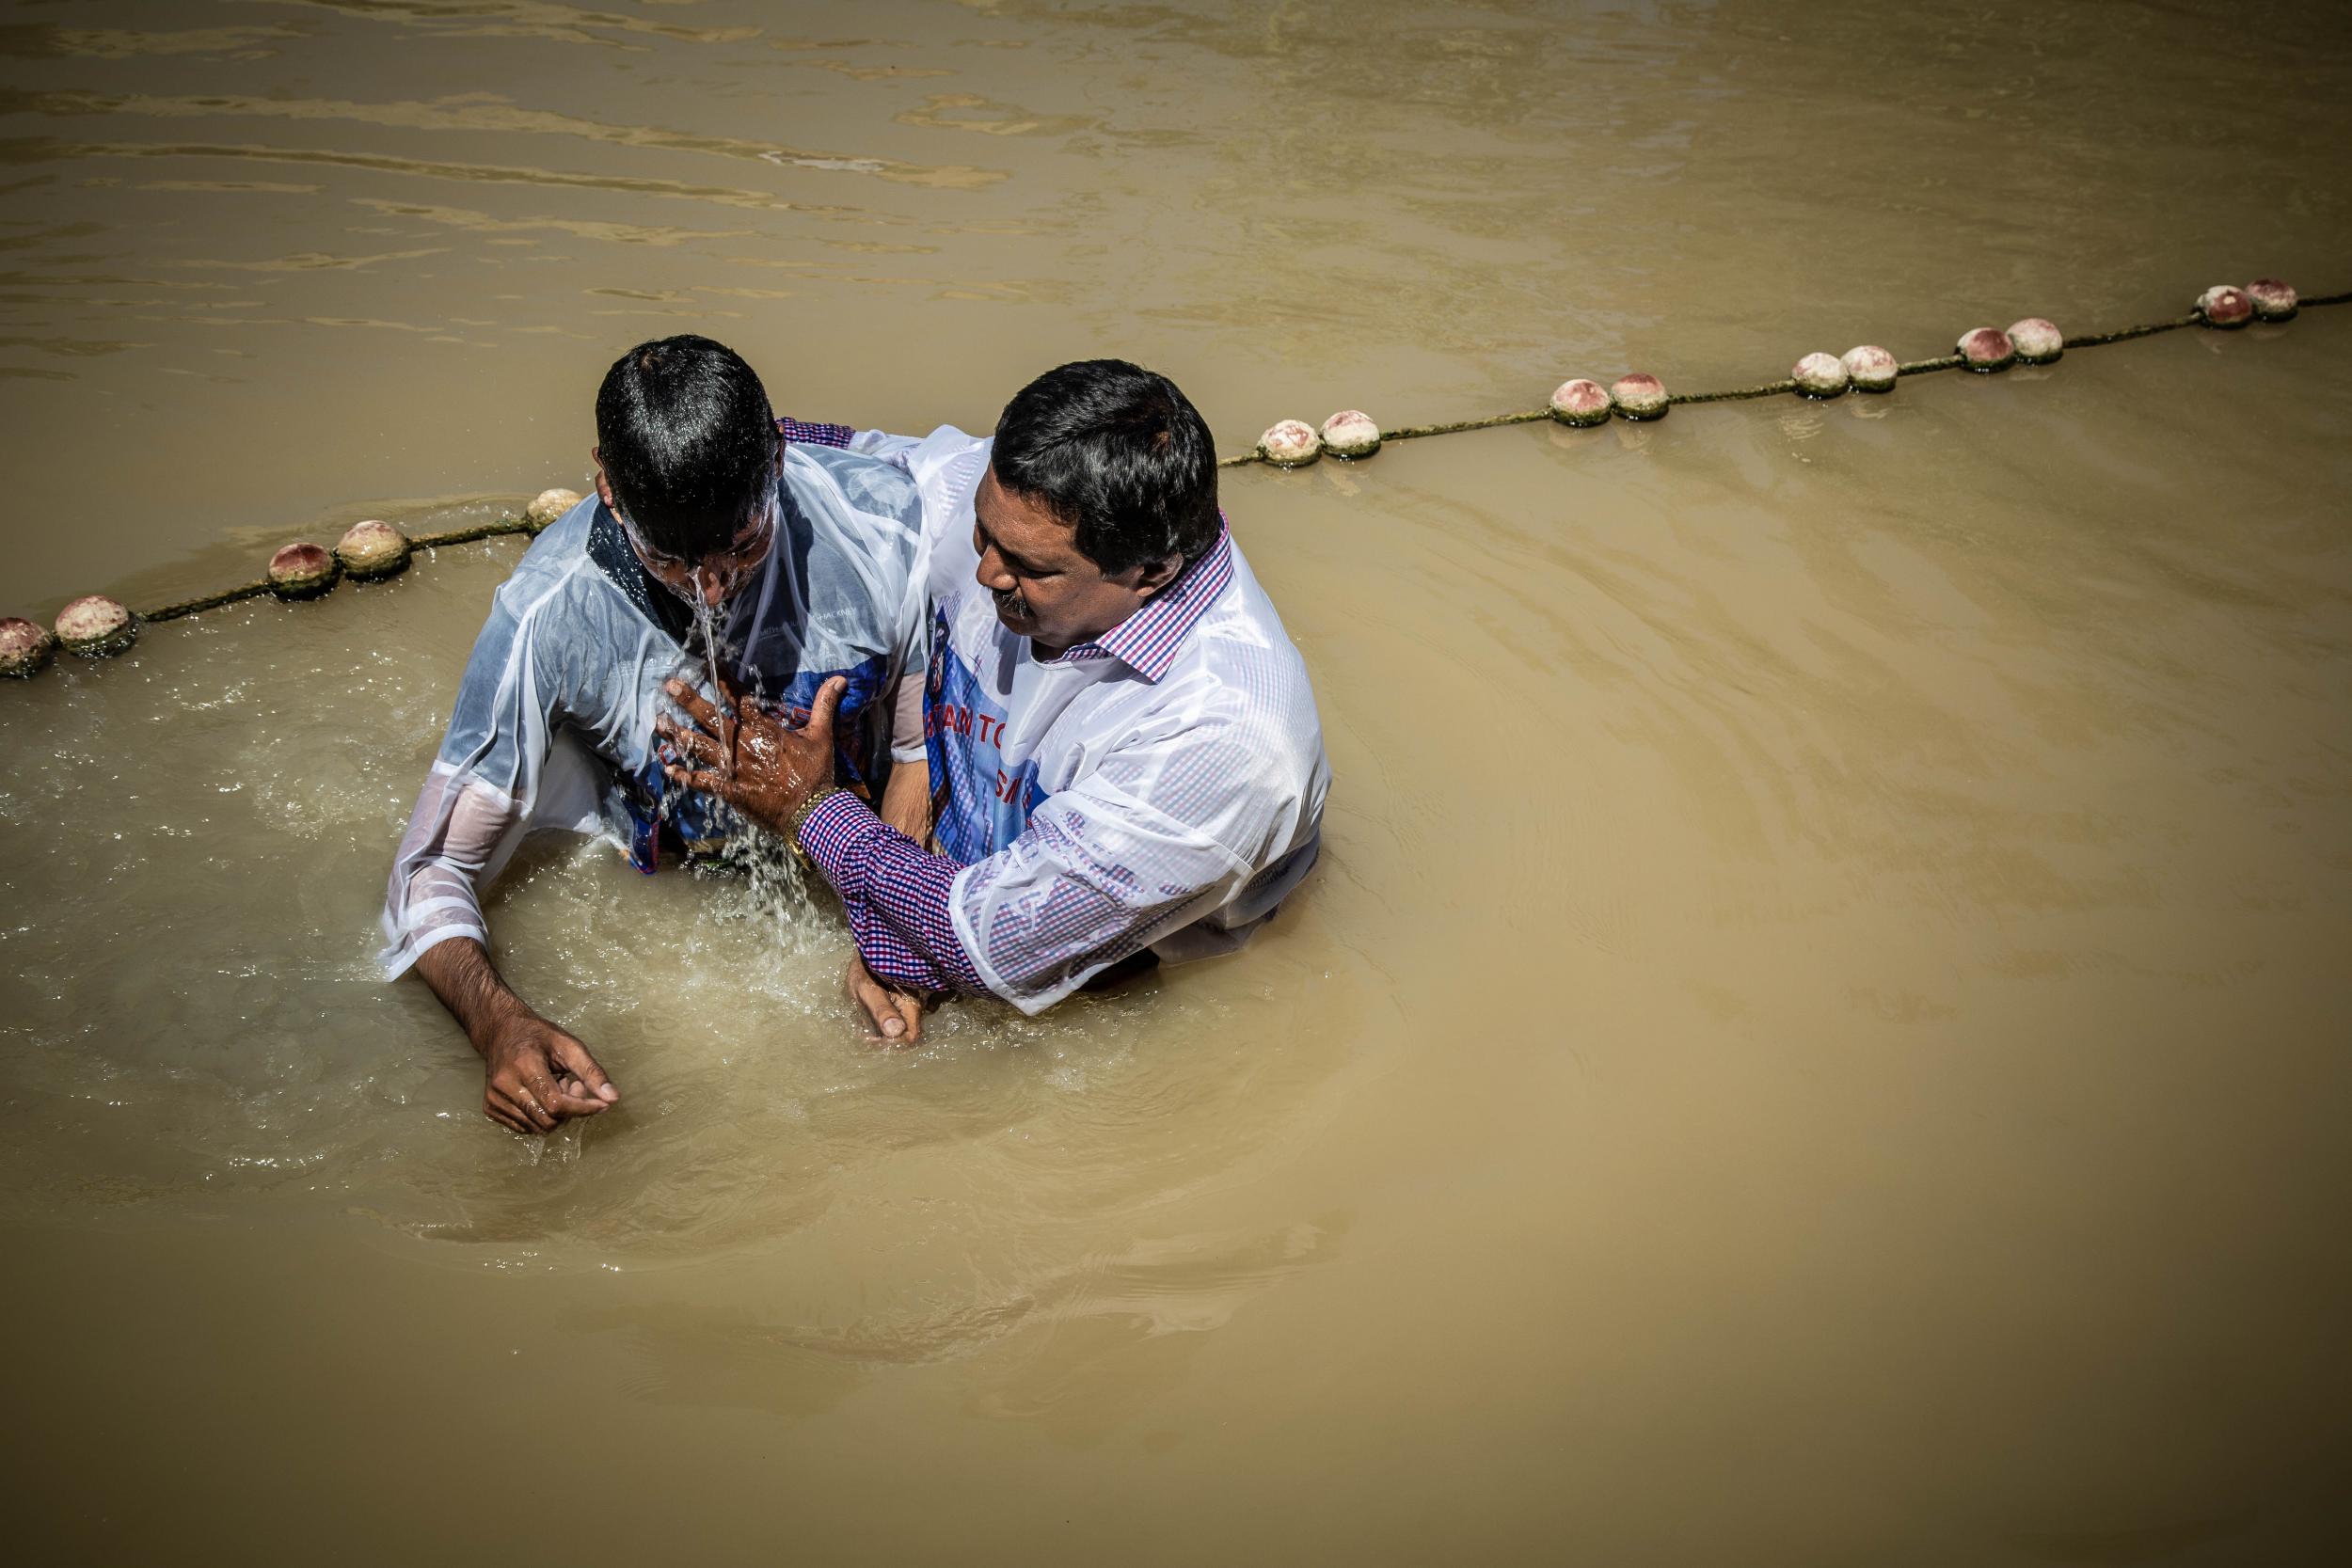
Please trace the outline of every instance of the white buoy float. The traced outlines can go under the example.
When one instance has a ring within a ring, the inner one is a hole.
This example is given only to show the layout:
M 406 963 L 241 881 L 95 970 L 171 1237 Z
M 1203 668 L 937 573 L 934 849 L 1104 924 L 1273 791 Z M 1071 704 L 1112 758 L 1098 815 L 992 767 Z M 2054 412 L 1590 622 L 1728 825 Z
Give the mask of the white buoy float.
M 1830 399 L 1843 394 L 1848 388 L 1850 376 L 1846 367 L 1838 356 L 1823 352 L 1817 352 L 1804 356 L 1792 369 L 1791 377 L 1801 394 L 1811 399 Z
M 1853 388 L 1864 392 L 1883 393 L 1893 389 L 1899 375 L 1899 361 L 1890 351 L 1879 345 L 1858 345 L 1846 352 L 1840 361 Z
M 2262 278 L 2246 285 L 2244 292 L 2248 297 L 2257 317 L 2262 320 L 2274 322 L 2291 320 L 2298 313 L 2299 298 L 2297 293 L 2289 283 L 2274 278 Z
M 1955 349 L 1967 370 L 1982 373 L 1997 372 L 2008 369 L 2016 357 L 2015 347 L 2007 334 L 1992 327 L 1979 327 L 1962 334 Z
M 1609 391 L 1595 381 L 1584 378 L 1575 378 L 1563 383 L 1549 395 L 1549 411 L 1556 420 L 1573 426 L 1582 427 L 1596 425 L 1608 420 L 1612 408 Z
M 2243 326 L 2254 315 L 2254 303 L 2247 293 L 2233 285 L 2217 285 L 2205 291 L 2197 300 L 2197 311 L 2205 325 L 2216 328 L 2232 329 Z
M 341 577 L 341 568 L 335 557 L 322 546 L 305 541 L 284 545 L 271 557 L 266 573 L 271 592 L 281 599 L 290 601 L 314 599 L 330 592 Z
M 2007 332 L 2019 360 L 2028 364 L 2045 364 L 2058 360 L 2064 352 L 2064 335 L 2056 325 L 2044 318 L 2026 318 L 2013 324 Z
M 1323 447 L 1336 457 L 1348 460 L 1369 457 L 1379 451 L 1382 439 L 1380 428 L 1368 415 L 1359 410 L 1345 410 L 1332 414 L 1321 426 L 1320 438 Z
M 28 678 L 39 673 L 51 663 L 57 641 L 47 629 L 31 621 L 19 617 L 0 618 L 0 678 Z
M 534 532 L 545 529 L 560 519 L 581 500 L 580 494 L 568 488 L 553 487 L 543 491 L 525 507 L 524 518 Z
M 344 532 L 334 550 L 335 559 L 355 581 L 375 581 L 396 576 L 408 566 L 412 552 L 408 539 L 397 529 L 381 520 L 362 520 Z
M 73 599 L 60 610 L 54 626 L 57 641 L 67 651 L 87 658 L 113 657 L 129 648 L 137 639 L 141 623 L 126 607 L 109 596 L 95 594 Z
M 1289 468 L 1312 464 L 1320 454 L 1322 442 L 1315 429 L 1300 420 L 1284 420 L 1268 428 L 1262 436 L 1257 453 L 1266 462 L 1279 467 Z
M 1620 378 L 1611 388 L 1611 398 L 1616 412 L 1625 419 L 1640 421 L 1659 419 L 1665 415 L 1670 405 L 1668 394 L 1659 378 L 1645 372 L 1634 372 Z

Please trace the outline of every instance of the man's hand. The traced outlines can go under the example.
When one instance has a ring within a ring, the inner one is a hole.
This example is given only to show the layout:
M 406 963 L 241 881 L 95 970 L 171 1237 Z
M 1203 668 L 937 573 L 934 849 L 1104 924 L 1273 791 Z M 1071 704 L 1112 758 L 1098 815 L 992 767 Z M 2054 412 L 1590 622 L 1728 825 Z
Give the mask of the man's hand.
M 505 985 L 479 940 L 463 936 L 437 942 L 420 956 L 415 969 L 459 1023 L 485 1064 L 485 1114 L 518 1133 L 532 1134 L 547 1132 L 567 1117 L 596 1115 L 619 1100 L 619 1094 L 583 1045 L 572 1036 L 539 1017 Z
M 873 1031 L 868 1042 L 895 1046 L 906 1046 L 920 1042 L 924 1015 L 934 1003 L 934 999 L 890 985 L 874 975 L 861 957 L 853 952 L 845 974 L 845 988 L 851 1000 L 861 1008 Z
M 485 1114 L 519 1133 L 548 1132 L 566 1118 L 596 1115 L 618 1100 L 618 1092 L 580 1040 L 543 1019 L 526 1012 L 495 1024 L 481 1048 L 485 1063 Z
M 833 780 L 834 761 L 834 724 L 848 681 L 836 675 L 820 687 L 806 722 L 795 728 L 746 703 L 722 679 L 719 689 L 727 708 L 722 712 L 683 681 L 670 680 L 664 689 L 694 723 L 691 729 L 661 715 L 656 718 L 656 730 L 696 766 L 692 769 L 671 765 L 663 770 L 673 783 L 720 798 L 771 832 L 786 834 L 797 811 L 811 795 Z

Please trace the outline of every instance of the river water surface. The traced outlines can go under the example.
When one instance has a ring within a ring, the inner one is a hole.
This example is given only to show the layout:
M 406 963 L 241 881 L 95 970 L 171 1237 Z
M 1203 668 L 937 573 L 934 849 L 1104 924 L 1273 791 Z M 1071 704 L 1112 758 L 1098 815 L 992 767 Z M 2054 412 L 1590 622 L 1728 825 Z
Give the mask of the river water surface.
M 0 1263 L 10 1536 L 27 1560 L 695 1560 L 2102 1564 L 2312 1561 L 2343 1521 L 2352 1200 L 2352 309 L 2232 334 L 2183 331 L 2005 375 L 1911 378 L 1888 398 L 1682 408 L 1656 426 L 1518 427 L 1392 446 L 1368 464 L 1226 473 L 1226 509 L 1314 673 L 1336 777 L 1318 876 L 1246 954 L 1036 1019 L 962 1006 L 912 1053 L 863 1047 L 834 982 L 848 942 L 834 909 L 548 841 L 509 873 L 490 911 L 509 976 L 598 1051 L 626 1105 L 538 1144 L 481 1118 L 479 1065 L 427 992 L 372 968 L 382 879 L 477 625 L 519 541 L 450 548 L 395 582 L 152 627 L 131 657 L 0 689 Z M 423 532 L 585 478 L 596 378 L 634 340 L 696 329 L 741 348 L 785 412 L 902 430 L 986 425 L 1017 385 L 1062 358 L 1118 352 L 1172 373 L 1235 452 L 1275 419 L 1359 405 L 1391 426 L 1532 406 L 1562 377 L 1647 369 L 1691 390 L 1777 377 L 1801 353 L 1878 341 L 1913 358 L 2031 312 L 2077 331 L 2177 315 L 2205 284 L 2275 274 L 2319 293 L 2352 285 L 2352 28 L 2332 7 L 1771 4 L 1327 6 L 338 0 L 17 4 L 0 28 L 0 423 L 8 461 L 4 614 L 98 589 L 145 603 L 249 578 L 269 547 L 374 515 Z

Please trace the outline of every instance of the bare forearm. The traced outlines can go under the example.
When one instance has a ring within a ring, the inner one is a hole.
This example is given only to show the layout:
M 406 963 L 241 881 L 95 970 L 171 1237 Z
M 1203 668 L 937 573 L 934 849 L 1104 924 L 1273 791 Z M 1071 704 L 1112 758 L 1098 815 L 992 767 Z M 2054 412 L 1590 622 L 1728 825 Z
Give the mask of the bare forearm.
M 415 969 L 463 1028 L 477 1051 L 486 1053 L 486 1043 L 501 1024 L 537 1015 L 503 981 L 481 942 L 470 937 L 454 937 L 433 945 L 418 958 Z
M 929 764 L 927 759 L 895 764 L 889 776 L 878 814 L 885 824 L 920 846 L 928 842 L 930 830 L 930 800 Z

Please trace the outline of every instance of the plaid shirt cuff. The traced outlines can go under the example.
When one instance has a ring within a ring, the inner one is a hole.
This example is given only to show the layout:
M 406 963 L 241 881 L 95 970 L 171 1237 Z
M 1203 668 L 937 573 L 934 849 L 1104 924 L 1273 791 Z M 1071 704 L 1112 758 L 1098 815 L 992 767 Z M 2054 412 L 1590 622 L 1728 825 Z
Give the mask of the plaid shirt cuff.
M 787 418 L 778 418 L 775 424 L 787 443 L 823 445 L 848 449 L 856 434 L 855 428 L 844 425 L 808 422 Z
M 953 860 L 930 854 L 882 822 L 866 803 L 846 791 L 831 795 L 807 815 L 802 825 L 799 842 L 839 894 L 862 958 L 878 977 L 904 988 L 983 995 L 987 990 L 957 935 L 951 912 L 954 879 L 961 868 Z

